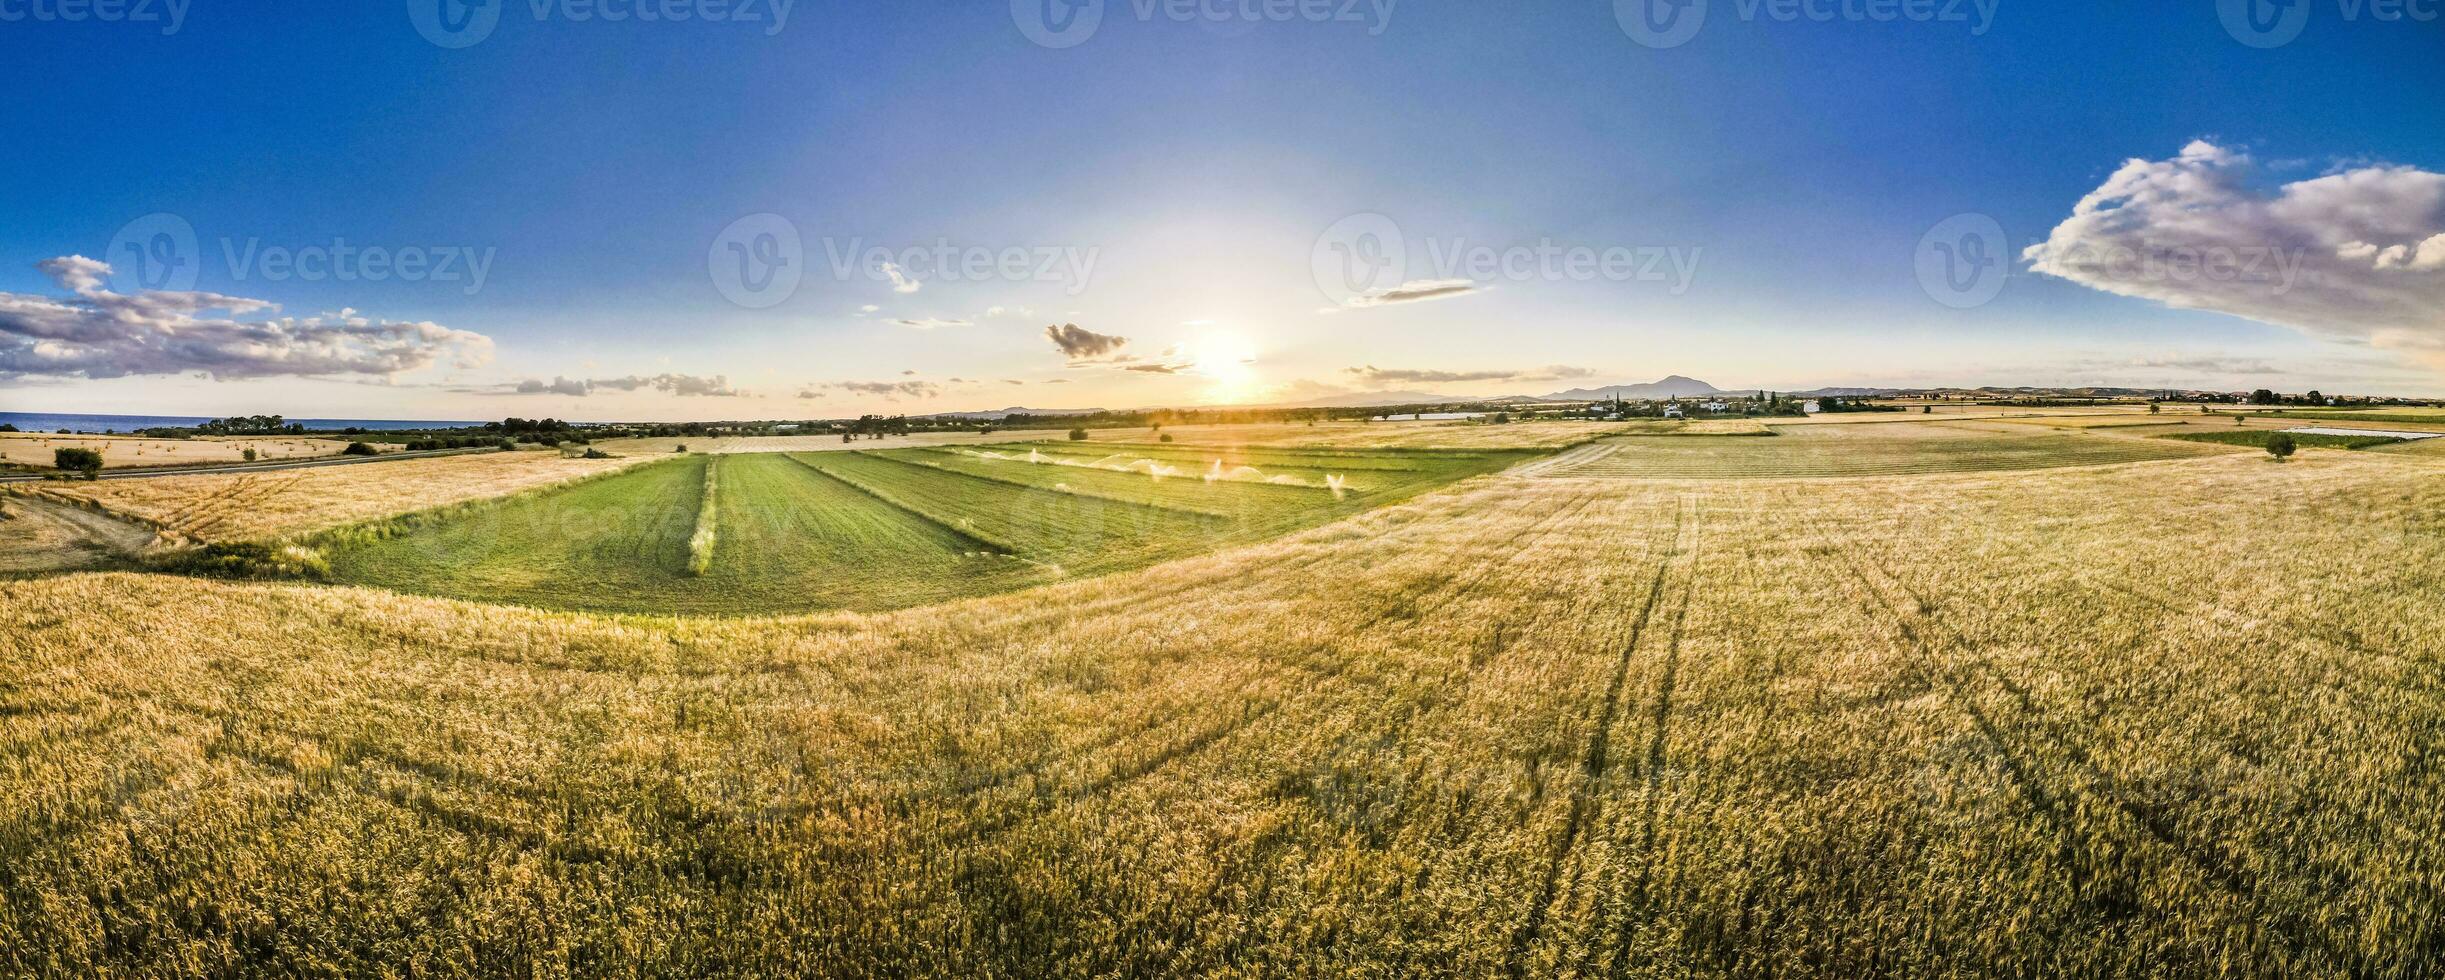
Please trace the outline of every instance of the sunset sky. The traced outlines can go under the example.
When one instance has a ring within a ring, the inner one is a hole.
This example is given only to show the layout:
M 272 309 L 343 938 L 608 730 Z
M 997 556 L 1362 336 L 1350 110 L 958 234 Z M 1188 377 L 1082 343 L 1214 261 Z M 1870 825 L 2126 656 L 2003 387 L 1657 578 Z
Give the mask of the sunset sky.
M 20 17 L 0 23 L 0 129 L 0 411 L 375 418 L 721 419 L 1296 400 L 1372 389 L 1507 395 L 1686 374 L 1729 387 L 2093 384 L 2445 395 L 2445 23 L 2324 0 L 2257 12 L 2208 0 L 2128 4 L 1811 2 L 1783 20 L 1773 4 L 1550 3 L 975 0 L 935 4 L 506 0 L 274 5 L 152 0 L 152 19 Z

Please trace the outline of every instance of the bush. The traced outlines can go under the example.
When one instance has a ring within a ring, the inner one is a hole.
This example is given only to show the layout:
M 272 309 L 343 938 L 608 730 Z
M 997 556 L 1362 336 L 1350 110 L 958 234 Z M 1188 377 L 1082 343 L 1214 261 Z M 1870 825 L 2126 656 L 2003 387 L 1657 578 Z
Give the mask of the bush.
M 1067 437 L 1071 441 L 1087 441 L 1089 437 L 1086 429 L 1082 427 L 1071 429 Z
M 167 572 L 228 579 L 325 578 L 329 572 L 328 564 L 318 552 L 294 545 L 274 545 L 251 543 L 215 543 L 196 548 L 182 549 L 156 558 L 151 562 L 156 569 Z
M 0 423 L 0 433 L 13 433 L 21 431 L 14 424 L 4 423 Z
M 588 459 L 605 459 L 612 458 L 612 455 L 600 449 L 590 447 L 581 454 L 581 458 Z
M 2265 450 L 2275 459 L 2280 461 L 2293 455 L 2297 449 L 2296 441 L 2290 433 L 2278 432 L 2269 436 L 2264 445 Z
M 94 449 L 62 447 L 54 450 L 54 467 L 60 470 L 78 473 L 88 480 L 95 479 L 104 465 L 102 454 Z
M 249 463 L 257 461 L 259 454 L 257 450 L 253 448 L 247 448 L 242 450 L 241 455 L 243 461 Z
M 1159 436 L 1159 442 L 1164 443 L 1170 443 L 1174 441 L 1173 434 L 1166 433 Z
M 379 452 L 372 446 L 363 442 L 351 442 L 343 450 L 341 454 L 351 456 L 373 456 Z

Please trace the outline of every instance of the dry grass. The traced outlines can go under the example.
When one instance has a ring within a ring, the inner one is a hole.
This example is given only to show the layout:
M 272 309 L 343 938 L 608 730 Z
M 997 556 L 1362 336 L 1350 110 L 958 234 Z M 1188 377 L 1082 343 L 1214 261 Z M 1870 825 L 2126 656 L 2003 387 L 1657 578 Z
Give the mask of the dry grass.
M 244 474 L 205 474 L 83 483 L 44 484 L 43 492 L 82 499 L 156 527 L 200 541 L 235 541 L 294 535 L 331 526 L 381 518 L 467 500 L 492 497 L 609 471 L 640 462 L 638 457 L 590 460 L 539 452 L 504 452 L 436 457 L 332 467 Z
M 256 449 L 261 460 L 314 458 L 339 454 L 347 441 L 315 438 L 257 437 L 201 438 L 182 440 L 149 439 L 136 437 L 46 435 L 33 433 L 0 433 L 0 463 L 47 468 L 52 465 L 55 448 L 86 448 L 101 451 L 106 468 L 152 467 L 242 462 L 244 449 Z
M 2328 452 L 2282 464 L 2242 455 L 2108 469 L 1757 486 L 1488 478 L 1280 541 L 1090 581 L 903 613 L 768 621 L 601 619 L 335 589 L 96 574 L 0 585 L 0 973 L 87 975 L 463 973 L 1030 976 L 1263 975 L 1802 975 L 2419 976 L 2445 943 L 2445 769 L 2440 769 L 2445 487 L 2432 463 Z

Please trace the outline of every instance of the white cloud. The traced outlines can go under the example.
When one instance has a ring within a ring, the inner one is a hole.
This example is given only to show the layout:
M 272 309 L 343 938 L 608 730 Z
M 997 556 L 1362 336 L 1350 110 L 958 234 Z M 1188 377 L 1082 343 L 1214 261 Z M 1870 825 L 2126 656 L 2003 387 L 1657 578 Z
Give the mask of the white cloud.
M 902 267 L 894 263 L 886 261 L 880 264 L 881 271 L 890 279 L 894 293 L 911 294 L 918 292 L 922 287 L 922 283 L 908 276 Z
M 948 319 L 926 318 L 903 318 L 890 321 L 897 325 L 913 329 L 930 330 L 940 327 L 947 327 L 968 326 L 972 324 L 968 321 Z
M 2022 255 L 2036 271 L 2116 294 L 2156 300 L 2176 308 L 2216 311 L 2295 329 L 2325 339 L 2417 352 L 2433 360 L 2445 355 L 2445 175 L 2405 166 L 2362 165 L 2306 180 L 2269 186 L 2253 179 L 2259 170 L 2248 155 L 2199 140 L 2168 161 L 2131 160 L 2075 205 L 2073 214 Z
M 475 367 L 489 361 L 494 343 L 486 336 L 426 322 L 376 321 L 346 309 L 335 315 L 238 320 L 237 316 L 279 309 L 271 302 L 207 292 L 141 290 L 124 296 L 103 287 L 112 270 L 106 263 L 74 255 L 45 260 L 36 265 L 73 296 L 59 298 L 0 292 L 0 380 L 29 376 L 97 379 L 196 372 L 220 380 L 275 377 L 394 375 L 446 361 L 456 367 Z
M 480 393 L 529 395 L 542 394 L 583 397 L 602 390 L 636 391 L 649 389 L 680 396 L 741 397 L 748 393 L 730 385 L 725 375 L 708 377 L 665 373 L 659 375 L 592 379 L 574 379 L 556 376 L 551 382 L 530 379 L 489 389 L 472 389 Z
M 1483 291 L 1484 287 L 1468 279 L 1449 279 L 1445 280 L 1418 280 L 1407 282 L 1392 288 L 1353 297 L 1343 301 L 1341 306 L 1326 308 L 1320 312 L 1334 312 L 1345 309 L 1365 309 L 1393 305 L 1453 298 Z

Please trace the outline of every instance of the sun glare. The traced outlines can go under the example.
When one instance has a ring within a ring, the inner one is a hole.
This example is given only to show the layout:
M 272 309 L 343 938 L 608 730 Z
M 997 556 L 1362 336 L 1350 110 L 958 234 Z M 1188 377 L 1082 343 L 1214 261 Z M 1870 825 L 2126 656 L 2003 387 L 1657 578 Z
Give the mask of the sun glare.
M 1192 342 L 1188 348 L 1194 373 L 1210 381 L 1209 394 L 1213 400 L 1224 402 L 1241 399 L 1255 394 L 1259 386 L 1254 364 L 1256 359 L 1255 349 L 1244 337 L 1228 332 L 1208 332 Z

